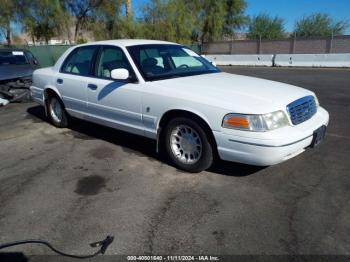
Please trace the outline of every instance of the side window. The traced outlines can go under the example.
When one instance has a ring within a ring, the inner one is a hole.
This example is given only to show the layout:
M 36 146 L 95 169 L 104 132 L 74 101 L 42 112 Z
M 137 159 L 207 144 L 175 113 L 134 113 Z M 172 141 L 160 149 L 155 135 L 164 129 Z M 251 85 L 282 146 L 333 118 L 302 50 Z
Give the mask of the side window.
M 124 53 L 120 48 L 116 47 L 104 47 L 100 55 L 99 60 L 97 64 L 95 76 L 105 78 L 110 78 L 111 76 L 111 71 L 115 69 L 119 69 L 122 68 L 127 69 L 132 77 L 135 77 L 132 69 L 129 63 L 127 58 Z
M 85 47 L 81 47 L 74 50 L 69 55 L 66 59 L 61 69 L 61 72 L 66 73 L 75 74 L 84 76 L 88 76 L 89 74 L 93 58 L 96 48 L 95 46 L 87 46 Z

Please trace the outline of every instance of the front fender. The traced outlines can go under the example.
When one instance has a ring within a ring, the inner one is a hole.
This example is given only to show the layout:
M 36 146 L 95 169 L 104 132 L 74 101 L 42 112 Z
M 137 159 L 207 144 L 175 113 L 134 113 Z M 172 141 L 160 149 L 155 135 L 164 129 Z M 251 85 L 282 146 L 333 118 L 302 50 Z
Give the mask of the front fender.
M 195 109 L 184 106 L 174 106 L 176 107 L 169 108 L 160 116 L 157 122 L 156 128 L 159 129 L 159 125 L 163 117 L 168 113 L 172 111 L 182 111 L 190 113 L 195 115 L 200 118 L 204 121 L 205 121 L 207 125 L 211 128 L 212 128 L 208 119 L 204 114 Z

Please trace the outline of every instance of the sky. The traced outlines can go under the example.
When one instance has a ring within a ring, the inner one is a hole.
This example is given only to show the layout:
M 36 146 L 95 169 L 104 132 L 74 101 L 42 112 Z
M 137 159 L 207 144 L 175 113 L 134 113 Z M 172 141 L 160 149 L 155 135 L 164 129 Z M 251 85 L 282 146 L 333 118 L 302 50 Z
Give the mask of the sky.
M 306 15 L 316 12 L 320 12 L 327 13 L 337 20 L 350 20 L 350 0 L 247 0 L 247 8 L 246 13 L 253 16 L 261 12 L 265 12 L 273 16 L 277 15 L 285 19 L 285 23 L 286 31 L 292 32 L 294 27 L 295 21 L 301 18 Z M 350 34 L 350 28 L 347 29 L 347 34 Z
M 281 17 L 285 20 L 285 25 L 286 31 L 291 32 L 293 31 L 294 25 L 296 20 L 306 15 L 316 12 L 322 12 L 327 13 L 335 19 L 343 20 L 350 20 L 350 0 L 246 0 L 247 4 L 246 14 L 252 16 L 256 15 L 263 12 L 273 16 L 277 15 Z M 140 8 L 150 0 L 132 0 L 132 5 L 138 17 L 141 13 Z M 348 28 L 346 34 L 350 34 L 350 28 Z

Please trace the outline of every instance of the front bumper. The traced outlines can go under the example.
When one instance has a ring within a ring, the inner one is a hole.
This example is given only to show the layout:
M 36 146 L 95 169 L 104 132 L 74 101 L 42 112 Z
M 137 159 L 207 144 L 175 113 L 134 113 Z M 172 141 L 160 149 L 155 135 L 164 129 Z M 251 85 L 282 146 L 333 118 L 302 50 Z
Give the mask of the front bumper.
M 260 166 L 267 166 L 280 163 L 301 153 L 310 145 L 313 139 L 313 133 L 315 130 L 323 125 L 328 125 L 329 115 L 327 111 L 321 107 L 319 107 L 317 113 L 310 119 L 296 126 L 289 126 L 266 132 L 250 132 L 246 131 L 225 129 L 223 128 L 221 132 L 215 131 L 213 132 L 218 148 L 219 157 L 224 160 Z

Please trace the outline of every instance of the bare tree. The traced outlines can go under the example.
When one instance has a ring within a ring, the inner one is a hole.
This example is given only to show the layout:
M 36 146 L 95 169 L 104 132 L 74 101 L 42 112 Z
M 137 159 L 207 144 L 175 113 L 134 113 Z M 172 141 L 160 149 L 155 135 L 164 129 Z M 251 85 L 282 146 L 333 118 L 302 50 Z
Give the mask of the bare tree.
M 62 0 L 64 3 L 65 8 L 66 8 L 75 19 L 75 21 L 74 40 L 77 41 L 77 39 L 79 32 L 88 19 L 91 15 L 93 11 L 94 10 L 100 6 L 104 1 L 105 0 Z

